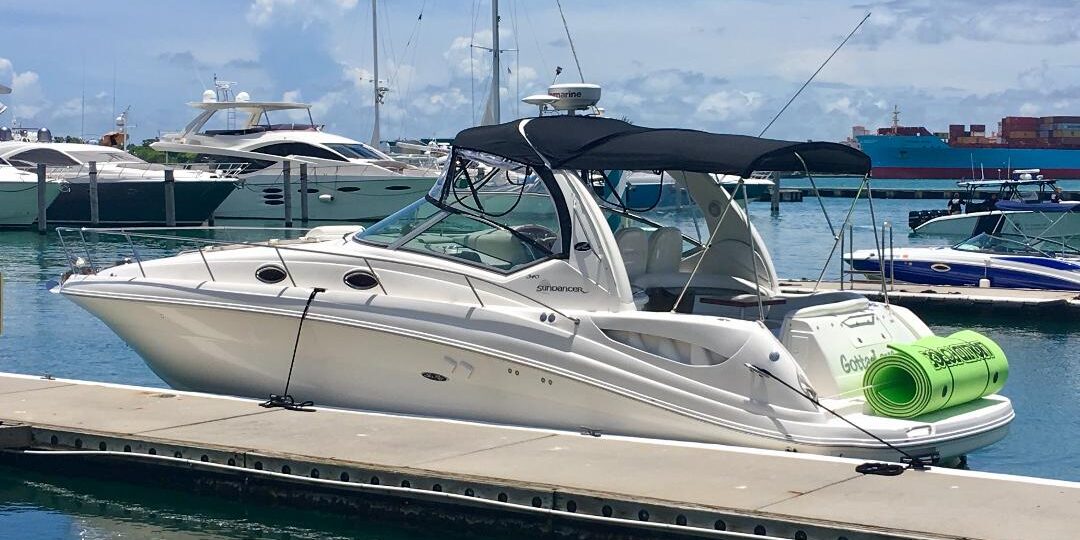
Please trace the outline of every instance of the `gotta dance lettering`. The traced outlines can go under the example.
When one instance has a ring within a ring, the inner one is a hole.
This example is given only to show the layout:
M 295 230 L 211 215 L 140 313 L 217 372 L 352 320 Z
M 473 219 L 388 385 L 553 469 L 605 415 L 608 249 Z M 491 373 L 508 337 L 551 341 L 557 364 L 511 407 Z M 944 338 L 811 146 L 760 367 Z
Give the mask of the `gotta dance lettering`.
M 839 355 L 840 365 L 844 372 L 850 374 L 864 371 L 877 357 L 877 352 L 873 352 L 868 356 L 861 354 L 857 354 L 849 360 L 844 354 Z

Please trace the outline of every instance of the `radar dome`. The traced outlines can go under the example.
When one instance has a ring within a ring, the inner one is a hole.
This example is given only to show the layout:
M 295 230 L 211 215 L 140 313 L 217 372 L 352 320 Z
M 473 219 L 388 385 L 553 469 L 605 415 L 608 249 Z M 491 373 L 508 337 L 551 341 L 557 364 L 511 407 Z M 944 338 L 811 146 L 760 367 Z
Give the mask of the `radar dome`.
M 245 91 L 242 91 L 235 95 L 235 102 L 249 102 L 251 98 L 250 97 L 249 93 Z
M 557 110 L 573 111 L 587 109 L 594 106 L 599 101 L 601 94 L 601 89 L 599 85 L 583 83 L 562 83 L 549 86 L 547 93 L 558 99 L 550 105 Z
M 217 101 L 216 97 L 216 93 L 212 90 L 207 89 L 202 94 L 202 102 L 207 103 L 213 103 Z

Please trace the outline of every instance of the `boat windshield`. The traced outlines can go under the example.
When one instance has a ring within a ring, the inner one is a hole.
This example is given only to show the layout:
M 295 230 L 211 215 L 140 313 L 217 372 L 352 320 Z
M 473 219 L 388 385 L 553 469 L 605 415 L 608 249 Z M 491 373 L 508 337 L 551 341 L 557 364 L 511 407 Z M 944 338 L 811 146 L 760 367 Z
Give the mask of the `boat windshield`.
M 389 157 L 380 153 L 374 149 L 358 143 L 347 144 L 341 143 L 327 143 L 324 145 L 350 159 L 369 159 L 376 160 L 389 159 Z
M 982 233 L 959 243 L 952 248 L 960 251 L 986 253 L 999 254 L 1019 254 L 1041 256 L 1045 256 L 1047 253 L 1033 247 L 1030 243 Z
M 356 241 L 447 258 L 504 273 L 510 272 L 549 259 L 562 257 L 566 254 L 564 225 L 569 226 L 560 215 L 559 207 L 544 181 L 535 172 L 489 166 L 461 158 L 458 164 L 447 169 L 426 198 L 418 201 L 355 235 Z
M 145 163 L 145 161 L 127 152 L 117 150 L 115 151 L 93 150 L 78 150 L 67 152 L 73 157 L 83 163 L 88 163 L 92 161 L 100 163 L 113 162 L 136 163 Z

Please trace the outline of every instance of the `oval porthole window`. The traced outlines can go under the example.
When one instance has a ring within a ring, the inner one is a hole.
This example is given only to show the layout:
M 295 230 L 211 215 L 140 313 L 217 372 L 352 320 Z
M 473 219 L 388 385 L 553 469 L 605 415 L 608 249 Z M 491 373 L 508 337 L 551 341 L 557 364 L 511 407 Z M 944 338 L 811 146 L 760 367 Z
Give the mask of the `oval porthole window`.
M 346 192 L 346 193 L 358 191 L 360 190 L 360 188 L 355 186 L 344 186 L 336 189 L 338 190 L 336 191 L 342 192 Z
M 385 190 L 396 191 L 408 190 L 411 189 L 410 186 L 402 185 L 394 185 L 392 186 L 388 186 L 384 188 Z
M 282 193 L 282 188 L 270 187 L 272 188 L 265 188 L 261 191 L 264 193 L 271 194 L 275 194 Z
M 288 276 L 284 269 L 276 265 L 264 265 L 256 270 L 255 275 L 258 280 L 264 283 L 273 284 L 283 281 Z
M 947 272 L 951 270 L 951 268 L 949 265 L 942 263 L 933 263 L 930 267 L 933 271 L 938 272 Z
M 284 201 L 283 200 L 273 199 L 266 199 L 268 200 L 264 200 L 264 204 L 272 206 L 284 205 Z
M 284 195 L 280 194 L 266 194 L 262 197 L 266 200 L 270 200 L 283 199 Z
M 344 275 L 343 282 L 348 286 L 354 289 L 365 290 L 370 289 L 379 285 L 378 279 L 370 272 L 366 270 L 355 270 Z

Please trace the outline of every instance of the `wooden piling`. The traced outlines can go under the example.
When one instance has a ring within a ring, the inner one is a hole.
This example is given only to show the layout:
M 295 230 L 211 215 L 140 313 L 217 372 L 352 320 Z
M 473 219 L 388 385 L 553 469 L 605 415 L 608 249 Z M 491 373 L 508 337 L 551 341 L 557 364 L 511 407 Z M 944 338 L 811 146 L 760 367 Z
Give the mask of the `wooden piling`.
M 38 162 L 36 171 L 37 173 L 37 202 L 38 206 L 37 229 L 40 234 L 45 234 L 47 230 L 47 202 L 46 191 L 47 187 L 46 180 L 46 165 Z
M 301 218 L 302 223 L 307 223 L 309 219 L 309 214 L 308 197 L 309 193 L 308 188 L 308 165 L 304 163 L 300 163 L 300 196 Z
M 282 162 L 283 188 L 283 202 L 285 218 L 284 227 L 292 227 L 293 223 L 292 216 L 291 162 L 286 160 Z
M 777 171 L 771 175 L 774 183 L 771 194 L 771 204 L 770 209 L 773 214 L 778 214 L 780 209 L 780 181 L 781 175 Z
M 164 188 L 165 210 L 165 223 L 167 227 L 176 227 L 175 201 L 175 187 L 174 170 L 170 169 L 165 170 Z
M 99 207 L 98 176 L 97 161 L 89 161 L 89 192 L 90 214 L 90 221 L 92 226 L 98 226 L 100 222 Z

